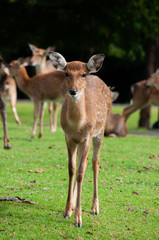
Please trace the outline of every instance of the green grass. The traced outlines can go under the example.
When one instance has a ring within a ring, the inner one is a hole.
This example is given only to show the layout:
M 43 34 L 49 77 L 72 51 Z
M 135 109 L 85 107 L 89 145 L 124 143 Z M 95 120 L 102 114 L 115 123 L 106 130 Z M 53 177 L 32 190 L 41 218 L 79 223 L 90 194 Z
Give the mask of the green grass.
M 159 138 L 146 136 L 129 135 L 125 138 L 104 138 L 100 159 L 99 190 L 100 214 L 96 216 L 91 215 L 91 209 L 93 190 L 93 184 L 91 160 L 92 148 L 89 157 L 89 161 L 82 187 L 82 215 L 83 225 L 81 229 L 74 226 L 74 213 L 71 218 L 66 220 L 62 219 L 62 215 L 64 210 L 67 196 L 68 180 L 67 160 L 68 158 L 63 132 L 58 122 L 58 128 L 56 133 L 52 134 L 49 132 L 48 113 L 46 108 L 44 132 L 42 140 L 37 138 L 38 132 L 33 140 L 28 140 L 33 120 L 33 107 L 31 103 L 17 103 L 18 112 L 23 125 L 21 126 L 16 125 L 9 106 L 7 103 L 8 121 L 8 129 L 12 150 L 3 150 L 3 140 L 0 141 L 0 163 L 1 167 L 0 178 L 0 197 L 15 196 L 33 201 L 37 204 L 33 205 L 7 201 L 0 201 L 0 239 L 25 239 L 30 240 L 49 239 L 76 239 L 80 240 L 84 239 L 142 239 L 159 239 L 159 142 Z M 128 122 L 128 129 L 132 131 L 137 131 L 138 112 L 131 116 Z M 157 108 L 152 108 L 151 122 L 157 121 Z M 122 112 L 122 107 L 113 107 L 113 112 Z M 36 173 L 36 169 L 42 169 L 46 172 Z

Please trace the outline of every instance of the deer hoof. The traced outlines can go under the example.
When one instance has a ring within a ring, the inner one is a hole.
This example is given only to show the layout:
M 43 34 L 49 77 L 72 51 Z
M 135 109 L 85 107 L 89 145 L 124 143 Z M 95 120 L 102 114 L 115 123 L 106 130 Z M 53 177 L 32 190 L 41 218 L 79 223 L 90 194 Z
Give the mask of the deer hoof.
M 42 133 L 39 133 L 38 138 L 42 138 Z
M 11 146 L 7 144 L 5 144 L 4 147 L 4 149 L 11 149 Z
M 67 216 L 64 216 L 63 214 L 62 218 L 65 219 L 69 219 L 71 217 Z
M 92 215 L 99 215 L 99 213 L 97 212 L 92 212 Z
M 75 226 L 81 228 L 82 227 L 82 223 L 75 223 Z

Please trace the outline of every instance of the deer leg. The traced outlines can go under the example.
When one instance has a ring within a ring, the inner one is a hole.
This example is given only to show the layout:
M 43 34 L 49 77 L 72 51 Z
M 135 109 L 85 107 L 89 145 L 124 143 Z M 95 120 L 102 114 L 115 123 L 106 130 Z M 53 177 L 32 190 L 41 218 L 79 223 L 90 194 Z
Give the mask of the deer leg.
M 40 107 L 40 102 L 38 101 L 34 101 L 34 120 L 33 124 L 32 131 L 30 138 L 31 139 L 35 136 L 37 124 L 37 120 L 39 115 Z
M 82 227 L 82 223 L 81 208 L 81 199 L 82 183 L 84 176 L 85 171 L 87 166 L 88 159 L 88 155 L 91 144 L 91 140 L 89 139 L 84 142 L 80 144 L 79 143 L 78 150 L 78 166 L 76 175 L 77 187 L 77 200 L 75 212 L 75 225 L 78 227 Z
M 15 105 L 16 107 L 17 94 L 12 92 L 13 93 L 8 94 L 10 95 L 10 105 L 13 113 L 16 121 L 18 125 L 21 125 L 21 122 L 17 113 L 16 109 Z
M 75 171 L 76 165 L 76 156 L 77 144 L 76 144 L 70 140 L 66 138 L 66 140 L 68 151 L 69 160 L 68 162 L 69 178 L 69 182 L 68 195 L 67 199 L 66 206 L 63 216 L 63 218 L 67 218 L 71 217 L 72 213 L 73 203 L 73 184 Z
M 72 210 L 76 209 L 75 208 L 77 196 L 77 180 L 76 180 L 74 185 L 73 194 L 73 205 Z M 88 158 L 87 157 L 86 168 L 88 163 Z
M 129 106 L 124 108 L 123 112 L 122 116 L 123 115 L 125 121 L 126 123 L 130 115 L 136 111 L 137 110 L 143 107 L 142 105 L 137 105 L 133 104 Z
M 61 105 L 57 102 L 53 104 L 54 111 L 53 114 L 53 121 L 51 123 L 50 129 L 52 133 L 56 131 L 57 125 L 57 116 L 59 108 L 59 105 Z
M 9 149 L 11 148 L 9 143 L 9 139 L 7 129 L 7 117 L 5 103 L 4 98 L 2 95 L 0 98 L 0 111 L 2 119 L 3 124 L 4 136 L 4 149 Z
M 92 205 L 92 214 L 94 215 L 98 215 L 99 213 L 99 208 L 98 191 L 98 181 L 99 165 L 99 161 L 100 163 L 99 156 L 100 150 L 103 138 L 103 135 L 102 134 L 98 136 L 93 138 L 93 149 L 92 166 L 93 170 L 94 184 L 94 191 Z
M 48 109 L 50 121 L 50 132 L 52 132 L 52 116 L 53 108 L 53 104 L 54 103 L 50 102 L 48 104 Z
M 37 137 L 41 138 L 43 133 L 43 120 L 45 108 L 46 105 L 45 102 L 41 102 L 40 109 L 40 123 L 39 136 Z

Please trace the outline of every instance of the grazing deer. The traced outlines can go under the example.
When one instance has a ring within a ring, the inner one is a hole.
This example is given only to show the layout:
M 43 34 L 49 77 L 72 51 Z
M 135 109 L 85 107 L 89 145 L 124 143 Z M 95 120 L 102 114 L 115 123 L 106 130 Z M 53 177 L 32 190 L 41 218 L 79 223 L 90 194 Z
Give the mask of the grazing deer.
M 40 122 L 39 139 L 42 135 L 42 127 L 43 115 L 42 108 L 40 108 L 40 105 L 44 103 L 43 102 L 47 100 L 58 101 L 59 98 L 63 98 L 64 97 L 65 89 L 65 75 L 64 73 L 59 71 L 55 71 L 50 73 L 42 74 L 38 74 L 31 78 L 28 75 L 24 66 L 22 65 L 17 61 L 13 61 L 10 65 L 10 71 L 11 75 L 15 76 L 17 84 L 21 91 L 22 91 L 29 96 L 32 100 L 34 104 L 34 121 L 31 134 L 30 139 L 34 137 L 36 132 L 37 122 L 38 117 L 40 112 Z
M 7 118 L 5 102 L 4 97 L 4 83 L 6 79 L 9 74 L 8 68 L 6 67 L 4 62 L 1 56 L 0 59 L 0 111 L 3 123 L 4 137 L 4 149 L 8 149 L 12 148 L 10 147 L 8 134 L 7 127 Z
M 124 118 L 119 114 L 113 114 L 110 110 L 109 116 L 108 114 L 106 125 L 105 124 L 104 136 L 111 137 L 125 137 L 127 134 L 128 133 L 126 124 Z M 112 102 L 113 102 L 118 98 L 119 94 L 118 92 L 113 92 L 111 91 Z
M 15 119 L 18 124 L 18 125 L 22 125 L 21 124 L 19 117 L 17 113 L 16 107 L 17 95 L 17 89 L 15 81 L 13 77 L 9 76 L 8 76 L 5 81 L 4 83 L 4 87 L 5 93 L 4 92 L 5 98 L 8 98 L 9 96 L 10 104 L 11 108 L 14 115 Z
M 131 105 L 124 108 L 123 113 L 124 120 L 127 121 L 130 115 L 139 109 L 141 109 L 146 106 L 150 104 L 159 104 L 159 90 L 157 90 L 157 88 L 152 85 L 154 84 L 150 84 L 150 81 L 157 79 L 157 73 L 155 73 L 151 75 L 151 76 L 148 80 L 144 80 L 136 83 L 131 87 L 132 96 L 132 103 Z
M 46 73 L 50 72 L 55 71 L 55 69 L 52 64 L 50 60 L 47 60 L 47 57 L 49 52 L 54 50 L 54 47 L 49 47 L 45 50 L 40 48 L 37 48 L 35 45 L 29 44 L 29 46 L 32 52 L 32 56 L 29 63 L 30 65 L 35 66 L 36 70 L 36 74 L 42 73 Z M 58 102 L 54 102 L 52 105 L 52 102 L 49 102 L 48 107 L 50 119 L 50 130 L 52 133 L 56 131 L 57 125 L 57 116 L 60 104 Z M 42 115 L 44 115 L 45 105 L 46 107 L 45 102 L 42 106 Z M 52 116 L 52 110 L 53 112 L 53 119 Z M 54 108 L 54 112 L 53 110 Z
M 82 183 L 88 160 L 88 155 L 92 140 L 93 142 L 93 155 L 92 162 L 94 177 L 94 190 L 92 208 L 92 214 L 99 215 L 98 186 L 97 182 L 99 167 L 99 154 L 103 139 L 106 120 L 111 108 L 111 92 L 104 82 L 96 76 L 88 75 L 90 73 L 97 72 L 101 67 L 104 59 L 104 55 L 100 54 L 92 56 L 87 63 L 79 62 L 80 61 L 67 62 L 61 54 L 52 51 L 49 56 L 53 64 L 57 69 L 65 72 L 66 76 L 66 81 L 67 91 L 61 111 L 61 125 L 65 133 L 65 137 L 68 151 L 69 163 L 68 162 L 69 176 L 69 183 L 68 196 L 65 210 L 62 218 L 67 218 L 71 217 L 72 211 L 75 207 L 76 195 L 77 191 L 77 200 L 75 212 L 75 224 L 78 228 L 82 226 L 81 208 L 81 195 Z M 75 188 L 73 192 L 73 185 L 76 163 L 76 152 L 78 155 L 78 159 Z

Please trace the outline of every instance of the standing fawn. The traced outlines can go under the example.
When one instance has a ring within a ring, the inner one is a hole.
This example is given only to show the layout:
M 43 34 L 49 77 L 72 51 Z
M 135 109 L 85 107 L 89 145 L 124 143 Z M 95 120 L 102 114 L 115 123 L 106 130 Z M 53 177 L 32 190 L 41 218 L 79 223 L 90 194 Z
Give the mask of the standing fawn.
M 99 169 L 99 154 L 103 139 L 106 120 L 111 108 L 111 92 L 104 82 L 96 76 L 88 75 L 90 73 L 97 72 L 101 67 L 104 59 L 104 55 L 100 54 L 92 56 L 87 63 L 79 62 L 80 61 L 67 62 L 61 54 L 52 51 L 49 56 L 53 64 L 57 69 L 65 72 L 66 76 L 66 80 L 67 92 L 62 106 L 61 117 L 61 125 L 65 133 L 66 142 L 68 151 L 69 163 L 68 161 L 69 179 L 68 197 L 65 210 L 62 218 L 70 218 L 73 210 L 75 207 L 75 224 L 78 228 L 82 226 L 81 208 L 81 195 L 82 183 L 88 160 L 88 155 L 92 140 L 93 142 L 93 154 L 92 163 L 94 178 L 94 190 L 92 206 L 92 214 L 99 215 L 98 186 L 97 180 Z M 76 176 L 76 181 L 74 189 L 73 188 L 74 177 L 76 165 L 76 152 L 78 157 Z M 76 198 L 77 196 L 76 209 L 75 204 Z
M 29 44 L 29 46 L 32 52 L 32 56 L 29 63 L 30 65 L 35 66 L 36 70 L 36 74 L 42 73 L 46 73 L 50 72 L 55 71 L 55 69 L 52 64 L 50 60 L 47 60 L 48 53 L 51 51 L 54 51 L 54 47 L 49 47 L 45 50 L 37 47 L 35 45 Z M 52 104 L 51 100 L 48 104 L 48 107 L 50 119 L 50 130 L 52 133 L 56 131 L 57 125 L 57 116 L 59 108 L 59 102 L 55 102 Z M 44 104 L 40 107 L 42 107 L 42 114 L 44 114 L 45 106 L 46 106 L 45 101 Z M 53 113 L 53 118 L 52 115 L 52 111 Z
M 2 119 L 3 124 L 4 136 L 4 147 L 5 149 L 9 149 L 11 148 L 9 144 L 9 139 L 7 129 L 7 118 L 5 102 L 4 97 L 4 83 L 9 73 L 8 68 L 6 67 L 4 62 L 2 58 L 0 56 L 0 111 Z
M 16 107 L 17 95 L 17 89 L 15 81 L 13 77 L 9 76 L 8 76 L 5 81 L 4 84 L 4 88 L 5 92 L 4 95 L 5 93 L 5 98 L 8 98 L 9 96 L 10 105 L 16 121 L 18 124 L 19 126 L 21 123 L 19 117 L 17 113 Z
M 124 108 L 123 113 L 124 120 L 127 121 L 131 114 L 138 110 L 139 109 L 141 109 L 150 104 L 155 104 L 159 105 L 159 88 L 157 91 L 157 88 L 150 82 L 154 82 L 155 81 L 153 80 L 158 78 L 158 73 L 156 72 L 151 75 L 149 79 L 137 82 L 131 87 L 132 97 L 132 103 L 131 105 Z
M 55 71 L 50 73 L 42 74 L 38 74 L 31 78 L 28 75 L 24 66 L 19 63 L 18 61 L 15 61 L 10 64 L 10 71 L 11 75 L 15 76 L 17 84 L 21 91 L 22 91 L 29 96 L 32 100 L 34 104 L 34 121 L 31 134 L 30 139 L 34 137 L 36 132 L 37 122 L 39 116 L 40 114 L 40 122 L 39 139 L 42 135 L 42 130 L 43 114 L 42 110 L 41 105 L 44 101 L 49 100 L 56 101 L 60 98 L 64 97 L 66 87 L 65 86 L 65 75 L 64 73 L 59 71 Z

